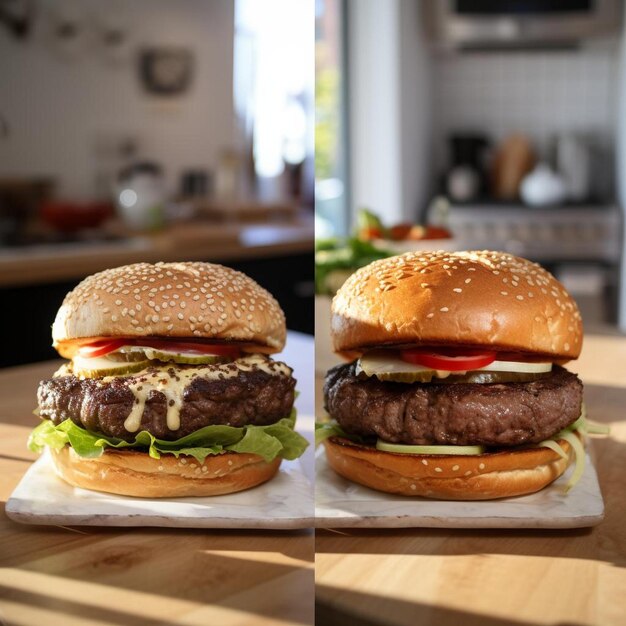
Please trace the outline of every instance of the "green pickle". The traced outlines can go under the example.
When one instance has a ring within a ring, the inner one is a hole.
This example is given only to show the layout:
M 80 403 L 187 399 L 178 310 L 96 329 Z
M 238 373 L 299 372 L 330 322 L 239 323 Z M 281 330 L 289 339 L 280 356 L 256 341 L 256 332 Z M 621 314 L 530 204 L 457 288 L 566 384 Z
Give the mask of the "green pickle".
M 121 376 L 136 373 L 146 368 L 151 362 L 147 360 L 142 361 L 124 362 L 111 362 L 110 366 L 94 367 L 90 368 L 82 367 L 75 361 L 73 368 L 75 375 L 87 378 L 99 378 L 109 376 Z
M 232 361 L 229 357 L 217 355 L 204 354 L 177 353 L 148 348 L 144 351 L 147 357 L 151 360 L 156 360 L 164 362 L 173 362 L 181 364 L 189 364 L 193 365 L 208 364 L 217 364 Z
M 427 455 L 452 455 L 467 456 L 480 455 L 485 452 L 485 447 L 478 445 L 459 446 L 453 445 L 416 445 L 398 444 L 386 442 L 379 439 L 376 444 L 376 448 L 380 451 L 408 454 Z
M 546 377 L 546 373 L 493 372 L 487 371 L 475 371 L 460 375 L 452 374 L 444 378 L 435 377 L 435 370 L 423 370 L 425 371 L 407 372 L 376 372 L 372 375 L 384 382 L 415 383 L 427 383 L 432 382 L 440 384 L 467 383 L 490 384 L 506 383 L 529 382 Z

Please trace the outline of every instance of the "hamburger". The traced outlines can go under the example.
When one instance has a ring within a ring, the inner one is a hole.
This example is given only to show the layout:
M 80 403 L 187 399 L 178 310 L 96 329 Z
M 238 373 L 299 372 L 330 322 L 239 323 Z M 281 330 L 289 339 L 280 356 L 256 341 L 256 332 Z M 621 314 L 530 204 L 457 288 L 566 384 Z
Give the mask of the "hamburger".
M 556 480 L 576 458 L 576 466 L 569 487 L 582 475 L 584 456 L 581 433 L 588 429 L 583 407 L 583 386 L 578 377 L 562 366 L 579 355 L 582 347 L 582 320 L 575 301 L 552 275 L 535 263 L 501 252 L 479 251 L 475 252 L 414 252 L 373 262 L 352 275 L 339 290 L 332 304 L 331 333 L 335 351 L 351 361 L 328 371 L 324 387 L 324 403 L 330 421 L 317 426 L 316 439 L 324 442 L 328 464 L 341 476 L 371 488 L 395 494 L 457 500 L 483 500 L 533 493 Z
M 296 381 L 289 366 L 270 357 L 283 349 L 286 337 L 285 316 L 276 300 L 248 276 L 227 267 L 209 263 L 141 263 L 108 270 L 88 277 L 66 296 L 52 327 L 53 345 L 69 361 L 38 387 L 38 414 L 42 421 L 30 435 L 29 446 L 34 452 L 49 448 L 57 475 L 73 486 L 129 496 L 148 497 L 206 496 L 231 493 L 256 486 L 274 477 L 282 460 L 298 458 L 307 446 L 306 440 L 294 431 L 295 418 L 294 403 Z

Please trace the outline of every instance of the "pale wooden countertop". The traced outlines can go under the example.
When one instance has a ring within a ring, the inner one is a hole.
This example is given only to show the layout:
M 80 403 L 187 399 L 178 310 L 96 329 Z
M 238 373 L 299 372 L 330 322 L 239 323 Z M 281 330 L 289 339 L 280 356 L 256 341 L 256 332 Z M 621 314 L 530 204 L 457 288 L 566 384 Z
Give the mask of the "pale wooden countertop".
M 27 468 L 36 456 L 25 449 L 27 436 L 36 423 L 32 411 L 35 406 L 38 381 L 51 375 L 58 363 L 49 362 L 0 370 L 0 624 L 71 626 L 118 624 L 143 626 L 261 624 L 300 625 L 313 623 L 313 589 L 314 537 L 312 531 L 219 531 L 146 528 L 51 527 L 19 525 L 4 515 L 4 504 Z M 302 392 L 298 400 L 301 413 L 313 413 L 312 338 L 290 332 L 287 349 L 281 357 L 293 366 Z
M 64 244 L 5 249 L 0 249 L 0 287 L 43 283 L 76 279 L 108 268 L 139 262 L 202 260 L 237 260 L 313 252 L 314 227 L 312 217 L 305 215 L 284 223 L 254 224 L 191 222 L 171 226 L 160 234 L 136 236 L 123 241 L 97 242 L 87 245 Z
M 623 625 L 626 620 L 626 338 L 617 336 L 587 336 L 580 360 L 568 368 L 579 373 L 585 384 L 585 396 L 590 418 L 611 424 L 611 438 L 594 440 L 598 472 L 606 508 L 606 519 L 597 528 L 563 531 L 471 530 L 429 529 L 316 531 L 316 618 L 323 624 L 393 624 L 445 626 L 489 626 L 506 623 L 522 626 L 529 624 Z M 320 379 L 317 385 L 319 401 Z

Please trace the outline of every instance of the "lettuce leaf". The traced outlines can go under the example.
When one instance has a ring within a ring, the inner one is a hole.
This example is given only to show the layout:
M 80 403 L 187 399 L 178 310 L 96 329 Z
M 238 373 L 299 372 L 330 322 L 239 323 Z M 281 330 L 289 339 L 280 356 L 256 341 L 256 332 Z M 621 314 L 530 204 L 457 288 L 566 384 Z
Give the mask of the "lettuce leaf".
M 68 419 L 55 426 L 50 420 L 44 419 L 32 432 L 28 441 L 30 451 L 41 452 L 45 446 L 59 450 L 67 444 L 71 445 L 79 456 L 87 458 L 99 457 L 107 447 L 120 449 L 125 448 L 143 449 L 153 458 L 158 459 L 163 454 L 192 456 L 201 464 L 207 456 L 226 451 L 257 454 L 268 462 L 278 457 L 292 461 L 302 455 L 308 445 L 306 439 L 294 431 L 296 412 L 294 408 L 289 416 L 267 426 L 245 426 L 240 428 L 220 425 L 207 426 L 175 441 L 169 441 L 158 439 L 146 431 L 140 431 L 132 442 L 91 432 L 78 426 Z
M 315 446 L 317 447 L 327 439 L 336 436 L 348 439 L 358 443 L 363 443 L 363 438 L 357 435 L 349 434 L 342 429 L 336 421 L 328 421 L 326 422 L 315 422 Z

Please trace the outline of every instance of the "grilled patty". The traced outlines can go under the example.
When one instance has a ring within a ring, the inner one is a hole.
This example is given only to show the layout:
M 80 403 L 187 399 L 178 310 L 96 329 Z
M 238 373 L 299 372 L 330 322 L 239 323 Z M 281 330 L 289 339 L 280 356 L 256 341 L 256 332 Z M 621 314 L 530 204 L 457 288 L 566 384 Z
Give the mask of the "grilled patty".
M 159 439 L 175 440 L 208 425 L 226 425 L 240 427 L 247 425 L 268 425 L 290 414 L 294 400 L 295 379 L 280 372 L 276 367 L 276 372 L 271 374 L 260 369 L 249 371 L 240 370 L 236 376 L 220 379 L 194 378 L 182 391 L 183 399 L 180 411 L 180 429 L 170 430 L 166 425 L 167 401 L 163 393 L 153 390 L 148 394 L 139 430 L 146 430 Z M 134 440 L 135 434 L 127 431 L 123 425 L 132 408 L 136 398 L 129 387 L 129 378 L 119 377 L 105 383 L 98 379 L 82 379 L 69 375 L 42 381 L 39 386 L 38 395 L 40 416 L 59 423 L 69 418 L 78 425 L 92 431 L 130 441 Z M 172 367 L 170 375 L 176 376 L 176 368 Z M 146 377 L 152 371 L 147 368 Z
M 556 365 L 551 374 L 535 381 L 523 383 L 483 384 L 461 383 L 406 383 L 382 382 L 375 378 L 360 377 L 355 374 L 355 363 L 332 368 L 327 375 L 324 388 L 325 405 L 328 412 L 347 433 L 363 436 L 375 436 L 389 442 L 418 445 L 439 444 L 464 445 L 511 446 L 539 442 L 552 436 L 573 422 L 580 416 L 582 404 L 582 384 L 579 377 Z

